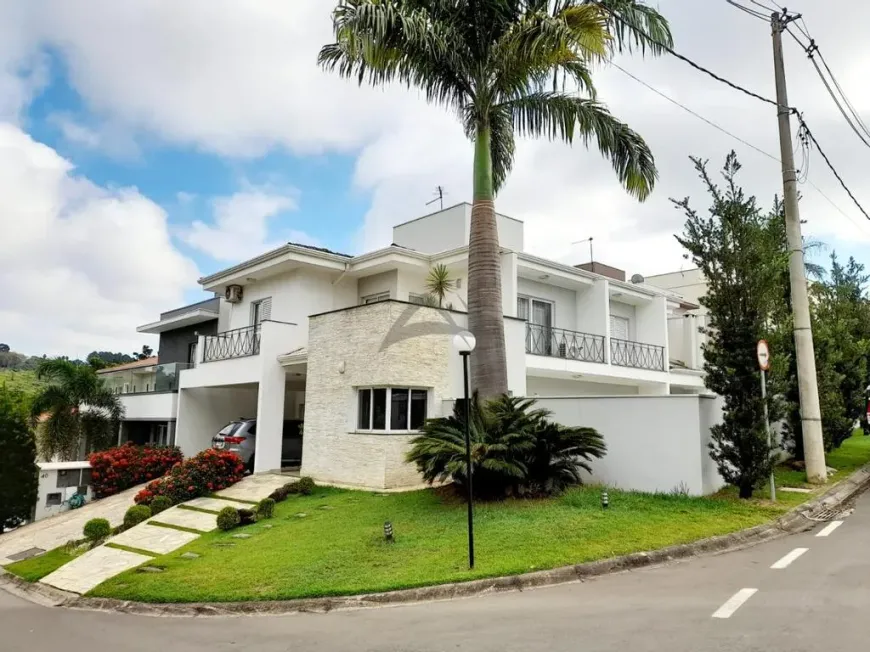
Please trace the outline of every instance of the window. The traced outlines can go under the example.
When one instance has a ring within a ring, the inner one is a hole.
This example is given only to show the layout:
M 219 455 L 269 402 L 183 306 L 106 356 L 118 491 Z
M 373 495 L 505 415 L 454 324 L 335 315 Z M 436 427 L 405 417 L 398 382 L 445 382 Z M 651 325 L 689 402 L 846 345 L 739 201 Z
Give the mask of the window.
M 188 349 L 187 360 L 188 364 L 193 365 L 196 363 L 196 358 L 197 342 L 195 341 L 188 344 Z
M 76 487 L 82 484 L 81 479 L 81 469 L 74 469 L 70 470 L 60 470 L 58 471 L 56 488 L 61 488 Z
M 361 304 L 366 305 L 379 302 L 386 301 L 390 300 L 390 291 L 373 294 L 361 297 Z
M 623 340 L 629 340 L 629 318 L 612 315 L 610 317 L 610 323 L 611 337 Z
M 46 497 L 46 507 L 57 506 L 62 505 L 62 493 L 49 493 Z
M 357 430 L 402 432 L 419 430 L 426 421 L 428 391 L 424 389 L 402 388 L 364 388 L 358 390 Z
M 553 331 L 554 317 L 554 304 L 550 301 L 520 296 L 517 300 L 517 317 L 528 321 L 527 334 L 527 352 L 538 355 L 552 355 L 554 347 L 554 335 Z
M 426 305 L 426 297 L 423 295 L 413 293 L 409 293 L 409 302 L 413 304 Z
M 252 302 L 251 305 L 251 325 L 256 326 L 260 325 L 262 321 L 271 319 L 271 298 L 264 298 L 264 299 Z

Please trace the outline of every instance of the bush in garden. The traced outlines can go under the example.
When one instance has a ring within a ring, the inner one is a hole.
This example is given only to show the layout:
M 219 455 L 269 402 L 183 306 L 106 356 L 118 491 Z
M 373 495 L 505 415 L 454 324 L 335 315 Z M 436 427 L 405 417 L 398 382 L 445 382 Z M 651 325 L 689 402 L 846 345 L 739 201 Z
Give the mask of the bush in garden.
M 134 505 L 129 508 L 125 514 L 123 521 L 124 529 L 129 529 L 145 521 L 152 516 L 152 510 L 146 505 Z
M 0 537 L 5 528 L 16 527 L 30 518 L 38 496 L 38 483 L 39 469 L 36 463 L 36 447 L 33 433 L 31 429 L 27 402 L 23 393 L 6 388 L 5 384 L 0 381 L 0 464 Z
M 131 443 L 122 446 L 94 453 L 89 458 L 92 469 L 92 485 L 96 497 L 100 498 L 112 495 L 130 487 L 162 477 L 176 464 L 182 461 L 183 455 L 178 447 L 147 446 L 138 446 Z
M 86 538 L 93 543 L 98 542 L 108 537 L 112 534 L 112 529 L 108 520 L 104 518 L 95 518 L 88 521 L 83 528 L 83 533 Z
M 244 465 L 236 453 L 211 449 L 206 449 L 195 456 L 175 465 L 167 475 L 148 484 L 135 498 L 136 504 L 150 504 L 157 496 L 165 496 L 175 505 L 223 489 L 243 479 Z
M 580 469 L 590 470 L 589 460 L 605 456 L 606 447 L 601 435 L 595 429 L 566 427 L 549 421 L 548 410 L 532 409 L 535 400 L 504 395 L 482 404 L 475 393 L 470 406 L 470 432 L 475 495 L 483 498 L 498 499 L 509 495 L 552 494 L 581 481 Z M 427 482 L 452 481 L 462 487 L 466 481 L 465 438 L 465 408 L 463 402 L 457 402 L 452 417 L 433 419 L 425 424 L 420 435 L 412 440 L 407 459 L 416 465 Z
M 170 498 L 166 496 L 157 496 L 151 501 L 150 506 L 152 515 L 156 515 L 170 508 L 173 504 Z
M 253 524 L 256 520 L 256 514 L 253 510 L 245 508 L 241 508 L 237 510 L 238 512 L 239 520 L 239 524 L 243 526 Z
M 275 500 L 271 498 L 265 498 L 259 502 L 256 509 L 258 518 L 269 519 L 273 517 L 275 505 Z
M 275 489 L 269 496 L 275 503 L 277 503 L 285 501 L 290 493 L 286 485 Z
M 231 530 L 239 526 L 241 521 L 239 510 L 231 506 L 226 506 L 218 513 L 217 520 L 217 525 L 220 530 L 227 531 Z
M 295 482 L 287 484 L 283 487 L 287 492 L 289 494 L 294 494 L 309 495 L 316 489 L 316 485 L 312 478 L 306 476 Z

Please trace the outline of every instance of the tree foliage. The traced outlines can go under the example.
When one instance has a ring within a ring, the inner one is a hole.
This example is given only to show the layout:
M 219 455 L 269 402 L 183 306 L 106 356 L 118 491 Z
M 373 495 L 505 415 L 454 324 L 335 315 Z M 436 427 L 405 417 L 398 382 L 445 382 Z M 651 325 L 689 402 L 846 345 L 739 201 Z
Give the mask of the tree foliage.
M 120 399 L 105 386 L 92 367 L 78 364 L 65 359 L 48 359 L 41 362 L 37 370 L 38 378 L 47 383 L 34 398 L 31 408 L 31 415 L 39 424 L 38 436 L 41 454 L 47 459 L 58 458 L 63 461 L 75 459 L 82 444 L 88 452 L 105 448 L 111 444 L 115 437 L 124 412 Z
M 592 77 L 593 67 L 621 51 L 661 54 L 672 41 L 668 23 L 656 10 L 636 0 L 341 0 L 333 13 L 334 42 L 320 49 L 319 64 L 341 76 L 378 87 L 396 83 L 417 89 L 430 103 L 439 105 L 457 115 L 468 138 L 474 143 L 473 198 L 469 245 L 468 307 L 469 328 L 480 342 L 472 358 L 472 383 L 488 398 L 508 391 L 500 284 L 500 255 L 494 198 L 507 179 L 514 163 L 516 137 L 544 138 L 595 147 L 609 161 L 626 191 L 643 201 L 651 192 L 658 174 L 652 153 L 640 136 L 612 114 L 598 98 Z
M 767 442 L 762 402 L 759 389 L 759 372 L 755 354 L 757 341 L 765 336 L 775 301 L 777 267 L 770 263 L 770 254 L 778 249 L 754 197 L 747 197 L 737 182 L 740 166 L 735 153 L 730 152 L 723 167 L 724 189 L 715 184 L 707 172 L 706 162 L 693 158 L 693 163 L 712 200 L 708 216 L 702 216 L 690 206 L 688 198 L 675 203 L 687 216 L 683 234 L 676 239 L 688 250 L 707 281 L 707 292 L 700 302 L 709 312 L 708 340 L 704 346 L 706 387 L 725 398 L 723 421 L 712 428 L 711 455 L 725 481 L 738 487 L 741 498 L 751 498 L 754 487 L 769 475 L 773 462 L 772 452 Z M 777 404 L 771 401 L 772 418 L 778 417 Z
M 0 465 L 0 536 L 6 528 L 15 527 L 30 518 L 37 499 L 38 483 L 38 468 L 36 462 L 36 449 L 34 437 L 30 426 L 25 398 L 21 393 L 8 389 L 4 384 L 0 383 Z
M 567 427 L 551 422 L 547 410 L 533 408 L 535 400 L 504 395 L 483 404 L 476 393 L 470 402 L 470 433 L 474 495 L 484 498 L 502 498 L 508 495 L 551 494 L 581 482 L 581 468 L 591 473 L 589 460 L 605 456 L 606 447 L 600 434 L 592 428 Z M 465 406 L 463 401 L 457 401 L 452 416 L 430 420 L 425 425 L 421 434 L 413 439 L 407 460 L 416 464 L 427 483 L 450 481 L 464 487 L 467 481 L 465 443 Z

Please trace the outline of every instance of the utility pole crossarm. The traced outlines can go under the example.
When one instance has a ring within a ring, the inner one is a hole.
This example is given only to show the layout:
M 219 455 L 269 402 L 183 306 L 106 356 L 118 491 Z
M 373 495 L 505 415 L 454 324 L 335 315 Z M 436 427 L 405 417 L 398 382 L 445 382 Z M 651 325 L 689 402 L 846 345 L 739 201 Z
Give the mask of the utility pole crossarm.
M 782 41 L 782 34 L 788 24 L 796 18 L 784 13 L 773 13 L 771 19 L 778 122 L 782 167 L 786 231 L 789 254 L 789 272 L 793 314 L 795 349 L 797 359 L 799 394 L 807 479 L 810 483 L 819 484 L 826 482 L 827 475 L 815 360 L 801 228 L 796 173 L 790 123 L 791 110 L 788 101 Z

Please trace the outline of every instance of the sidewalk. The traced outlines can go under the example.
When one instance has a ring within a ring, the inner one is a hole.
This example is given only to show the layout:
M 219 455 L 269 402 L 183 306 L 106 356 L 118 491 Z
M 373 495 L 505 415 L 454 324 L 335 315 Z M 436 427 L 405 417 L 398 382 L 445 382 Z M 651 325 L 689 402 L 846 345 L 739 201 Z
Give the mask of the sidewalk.
M 91 502 L 78 509 L 65 512 L 27 525 L 7 533 L 0 535 L 0 567 L 17 560 L 11 557 L 35 548 L 45 552 L 61 546 L 71 540 L 81 540 L 84 524 L 89 520 L 95 518 L 106 518 L 113 527 L 121 524 L 126 510 L 134 504 L 133 497 L 142 489 L 144 485 L 131 488 L 113 496 Z

